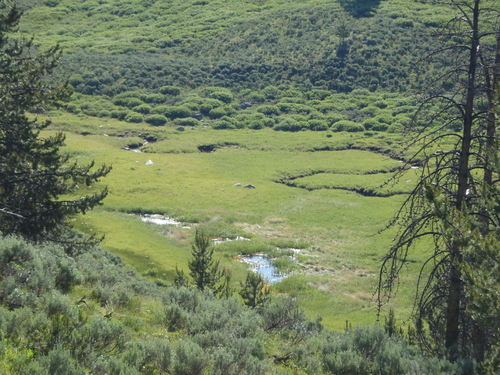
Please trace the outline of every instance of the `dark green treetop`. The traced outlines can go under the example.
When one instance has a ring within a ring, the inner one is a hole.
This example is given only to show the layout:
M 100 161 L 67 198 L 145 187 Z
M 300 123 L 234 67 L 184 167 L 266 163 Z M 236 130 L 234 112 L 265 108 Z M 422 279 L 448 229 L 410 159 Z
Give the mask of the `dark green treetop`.
M 213 254 L 214 250 L 210 243 L 210 238 L 202 230 L 196 229 L 194 243 L 192 246 L 192 258 L 188 264 L 190 271 L 190 276 L 191 276 L 195 286 L 200 290 L 209 290 L 216 291 L 219 282 L 223 278 L 223 274 L 219 269 L 219 262 L 213 259 Z
M 0 232 L 6 234 L 17 233 L 34 240 L 40 240 L 48 233 L 64 225 L 68 215 L 83 213 L 100 203 L 107 194 L 106 188 L 87 195 L 76 193 L 79 189 L 89 187 L 109 172 L 110 168 L 105 166 L 94 168 L 94 162 L 81 166 L 70 160 L 69 156 L 60 151 L 65 139 L 62 133 L 44 137 L 39 133 L 51 123 L 30 118 L 26 112 L 40 113 L 71 94 L 65 85 L 53 81 L 50 76 L 57 64 L 61 52 L 57 46 L 43 52 L 37 52 L 32 40 L 19 39 L 12 36 L 16 30 L 22 13 L 9 0 L 0 0 Z

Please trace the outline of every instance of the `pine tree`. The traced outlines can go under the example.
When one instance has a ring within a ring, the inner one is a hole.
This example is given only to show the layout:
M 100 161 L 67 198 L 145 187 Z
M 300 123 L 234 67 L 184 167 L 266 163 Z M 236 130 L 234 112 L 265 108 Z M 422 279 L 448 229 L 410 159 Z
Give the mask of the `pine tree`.
M 210 243 L 210 239 L 201 229 L 196 229 L 194 243 L 192 246 L 192 260 L 190 260 L 188 264 L 190 271 L 190 275 L 192 278 L 195 286 L 200 290 L 210 290 L 215 291 L 224 274 L 219 269 L 219 262 L 213 259 L 213 254 L 214 250 Z
M 60 55 L 59 47 L 51 48 L 44 52 L 37 52 L 31 40 L 11 37 L 16 30 L 22 14 L 10 0 L 0 0 L 0 231 L 4 234 L 19 234 L 34 241 L 45 238 L 47 234 L 63 227 L 69 215 L 84 213 L 101 202 L 107 194 L 107 189 L 84 195 L 78 190 L 91 186 L 111 170 L 105 166 L 94 168 L 94 162 L 84 166 L 78 165 L 70 160 L 69 156 L 60 152 L 66 137 L 61 133 L 50 136 L 42 136 L 41 131 L 49 127 L 50 121 L 39 121 L 26 114 L 42 112 L 59 101 L 67 98 L 70 93 L 66 85 L 57 83 L 51 75 L 57 65 Z
M 496 134 L 496 107 L 498 102 L 499 38 L 497 15 L 483 0 L 449 1 L 452 10 L 458 15 L 449 21 L 442 32 L 443 45 L 435 54 L 454 55 L 457 65 L 450 67 L 433 82 L 429 98 L 422 103 L 416 117 L 428 125 L 423 128 L 414 128 L 416 135 L 410 142 L 417 149 L 407 165 L 420 165 L 420 176 L 417 185 L 405 201 L 394 219 L 401 226 L 394 245 L 383 260 L 379 280 L 379 303 L 384 296 L 391 295 L 414 244 L 425 238 L 432 238 L 431 246 L 422 264 L 417 287 L 416 304 L 416 329 L 422 345 L 453 360 L 472 358 L 479 362 L 483 361 L 485 350 L 484 343 L 489 342 L 494 335 L 470 310 L 470 291 L 475 287 L 470 281 L 481 272 L 481 257 L 469 251 L 473 232 L 470 228 L 479 227 L 483 236 L 499 236 L 498 138 Z M 448 89 L 442 80 L 454 81 L 454 87 Z M 495 35 L 497 39 L 496 51 L 493 42 Z M 467 277 L 467 268 L 472 273 Z
M 249 272 L 246 278 L 245 283 L 241 285 L 241 289 L 240 294 L 244 301 L 245 305 L 254 308 L 261 306 L 269 300 L 269 288 L 265 285 L 264 281 L 260 275 L 253 272 Z

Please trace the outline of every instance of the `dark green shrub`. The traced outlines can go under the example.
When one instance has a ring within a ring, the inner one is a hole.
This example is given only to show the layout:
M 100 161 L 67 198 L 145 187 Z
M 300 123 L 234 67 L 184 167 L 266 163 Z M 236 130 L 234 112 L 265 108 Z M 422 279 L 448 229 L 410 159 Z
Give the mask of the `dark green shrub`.
M 208 356 L 197 343 L 185 340 L 180 342 L 175 352 L 176 354 L 172 370 L 172 375 L 202 375 L 204 370 L 208 365 Z
M 325 116 L 325 120 L 329 125 L 330 127 L 337 122 L 342 120 L 346 120 L 346 118 L 344 115 L 336 113 L 332 113 Z
M 150 113 L 152 109 L 151 106 L 150 106 L 146 104 L 142 104 L 132 108 L 133 111 L 144 114 L 148 114 Z
M 83 371 L 78 369 L 73 358 L 72 358 L 69 350 L 56 348 L 48 353 L 47 356 L 40 359 L 38 361 L 47 372 L 47 374 L 54 375 L 83 375 L 86 373 Z
M 173 86 L 163 86 L 159 88 L 159 92 L 162 94 L 166 95 L 177 96 L 180 94 L 181 90 L 179 87 Z
M 378 122 L 387 124 L 389 125 L 394 122 L 394 117 L 389 113 L 381 112 L 383 113 L 379 113 L 376 117 L 375 115 L 374 120 L 378 121 Z
M 115 353 L 122 349 L 127 341 L 128 337 L 122 325 L 115 321 L 106 319 L 102 317 L 97 317 L 92 320 L 73 333 L 72 341 L 78 358 L 85 361 L 91 359 L 90 353 Z
M 111 112 L 107 110 L 100 110 L 99 112 L 98 110 L 97 117 L 103 118 L 104 117 L 111 117 Z
M 257 107 L 257 111 L 266 115 L 267 116 L 279 115 L 280 114 L 280 110 L 278 106 L 274 105 L 264 105 Z
M 362 125 L 352 121 L 346 120 L 339 120 L 341 121 L 337 121 L 332 127 L 332 131 L 338 131 L 357 132 L 364 131 L 365 129 Z
M 125 98 L 119 97 L 120 98 L 115 97 L 112 102 L 116 105 L 123 106 L 129 108 L 130 108 L 136 107 L 144 103 L 139 99 L 134 97 L 123 97 Z
M 164 115 L 171 119 L 190 117 L 193 115 L 193 111 L 189 108 L 186 106 L 165 106 L 164 109 Z
M 375 102 L 374 101 L 373 105 L 381 109 L 383 109 L 387 107 L 388 106 L 387 102 L 386 102 L 383 100 L 379 100 Z
M 208 116 L 213 119 L 216 119 L 221 118 L 225 116 L 231 115 L 235 113 L 235 109 L 230 106 L 224 106 L 220 107 L 214 108 L 209 111 Z
M 376 115 L 380 110 L 379 108 L 373 105 L 369 105 L 365 107 L 360 111 L 364 114 L 364 115 L 372 117 Z
M 116 95 L 115 96 L 114 98 L 140 98 L 146 95 L 142 90 L 129 90 Z
M 375 123 L 371 128 L 371 130 L 378 131 L 385 131 L 390 127 L 386 124 L 380 123 Z
M 284 117 L 286 118 L 281 118 L 278 123 L 274 128 L 274 130 L 286 131 L 290 131 L 294 132 L 299 131 L 307 127 L 307 124 L 304 122 L 300 122 L 293 118 L 289 117 Z
M 135 123 L 139 123 L 143 121 L 143 116 L 137 113 L 130 112 L 125 116 L 124 120 L 128 122 Z
M 288 113 L 305 114 L 309 114 L 312 110 L 312 108 L 308 106 L 303 104 L 295 103 L 282 102 L 277 104 L 277 106 L 282 113 Z
M 254 308 L 264 305 L 269 299 L 269 294 L 270 290 L 265 284 L 263 278 L 258 274 L 250 271 L 247 275 L 245 282 L 241 284 L 240 294 L 246 306 Z
M 142 100 L 147 103 L 152 103 L 157 104 L 164 103 L 166 99 L 166 98 L 164 95 L 160 94 L 147 94 L 147 95 L 140 96 Z
M 370 373 L 368 370 L 366 360 L 360 354 L 355 351 L 351 349 L 347 349 L 336 353 L 328 354 L 324 359 L 324 365 L 326 370 L 331 373 L 337 375 L 369 375 Z
M 315 99 L 319 100 L 323 100 L 332 94 L 331 93 L 331 92 L 327 90 L 317 89 L 313 89 L 315 90 L 311 90 L 306 93 L 306 97 L 310 100 L 314 100 Z
M 321 102 L 317 104 L 314 105 L 314 109 L 315 109 L 323 113 L 327 113 L 336 110 L 337 106 L 335 103 L 326 101 L 327 102 Z
M 264 95 L 266 99 L 271 100 L 277 99 L 278 98 L 280 94 L 280 90 L 277 87 L 273 86 L 267 86 L 262 90 L 262 94 Z
M 260 312 L 263 319 L 264 329 L 266 331 L 273 331 L 288 330 L 298 328 L 300 328 L 305 321 L 305 315 L 299 307 L 296 299 L 289 297 L 279 297 L 274 299 L 264 305 Z
M 237 127 L 236 121 L 234 119 L 227 117 L 223 117 L 223 118 L 214 123 L 212 126 L 215 129 L 236 129 Z
M 163 105 L 159 105 L 161 106 L 156 106 L 151 109 L 152 113 L 155 113 L 165 115 L 172 107 L 173 106 Z
M 201 122 L 196 119 L 191 117 L 186 117 L 188 118 L 182 118 L 174 120 L 174 124 L 180 126 L 196 126 Z
M 262 103 L 266 101 L 266 99 L 265 95 L 262 94 L 257 92 L 253 92 L 248 95 L 248 99 L 252 102 L 257 103 Z
M 150 124 L 156 126 L 160 126 L 164 125 L 167 121 L 167 119 L 166 117 L 159 114 L 154 114 L 146 116 L 145 121 Z
M 60 290 L 65 293 L 69 292 L 73 286 L 80 283 L 80 276 L 73 261 L 69 258 L 63 258 L 59 261 L 58 270 L 55 279 L 55 286 Z
M 367 130 L 377 130 L 373 128 L 375 128 L 381 125 L 385 125 L 387 129 L 387 125 L 385 124 L 381 124 L 380 122 L 373 118 L 370 118 L 365 120 L 362 123 L 363 127 Z
M 169 343 L 165 340 L 153 338 L 146 339 L 148 340 L 133 341 L 126 344 L 125 351 L 123 355 L 124 362 L 143 373 L 151 374 L 154 373 L 166 373 L 169 369 L 171 362 L 171 351 Z
M 128 113 L 126 110 L 112 110 L 110 114 L 112 118 L 115 118 L 121 120 L 125 119 L 125 118 Z
M 311 130 L 317 131 L 321 131 L 328 130 L 329 128 L 328 124 L 326 121 L 322 120 L 309 120 L 307 123 L 307 127 Z
M 225 103 L 230 103 L 233 101 L 234 97 L 233 93 L 228 89 L 215 87 L 213 88 L 206 88 L 203 90 L 203 94 L 208 97 L 211 98 L 219 100 Z
M 200 102 L 199 109 L 202 114 L 208 115 L 208 114 L 212 109 L 223 106 L 225 104 L 221 101 L 216 99 L 204 98 L 202 102 L 201 103 Z
M 175 305 L 168 306 L 165 311 L 165 324 L 169 332 L 181 330 L 185 328 L 188 320 L 188 316 L 186 312 L 179 306 L 174 304 Z
M 66 105 L 66 110 L 71 113 L 75 113 L 75 114 L 80 112 L 80 108 L 77 104 L 73 103 L 70 103 Z

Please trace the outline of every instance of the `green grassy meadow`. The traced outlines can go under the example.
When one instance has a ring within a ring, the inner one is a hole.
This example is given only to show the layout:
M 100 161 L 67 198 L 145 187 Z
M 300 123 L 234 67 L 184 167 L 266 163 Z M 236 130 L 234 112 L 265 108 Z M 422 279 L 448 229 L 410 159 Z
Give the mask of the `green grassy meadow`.
M 404 164 L 393 156 L 411 155 L 401 132 L 408 128 L 419 102 L 415 93 L 431 75 L 439 73 L 447 61 L 431 63 L 420 73 L 415 59 L 436 47 L 428 32 L 450 17 L 445 7 L 405 0 L 367 1 L 362 3 L 350 0 L 266 1 L 138 1 L 134 0 L 84 1 L 57 0 L 41 2 L 29 0 L 19 2 L 25 13 L 19 30 L 23 36 L 37 35 L 37 45 L 42 49 L 57 43 L 65 50 L 55 79 L 68 80 L 76 93 L 57 110 L 49 111 L 52 124 L 48 132 L 63 131 L 66 135 L 66 151 L 82 162 L 93 160 L 114 167 L 102 182 L 111 192 L 102 206 L 73 221 L 80 230 L 106 236 L 102 246 L 120 256 L 141 273 L 162 283 L 171 283 L 176 267 L 186 270 L 194 229 L 143 223 L 139 213 L 165 214 L 192 226 L 202 225 L 212 238 L 248 237 L 250 241 L 231 241 L 216 246 L 216 254 L 232 272 L 235 290 L 248 270 L 237 255 L 263 252 L 279 258 L 276 262 L 282 269 L 295 268 L 290 277 L 272 287 L 274 292 L 297 295 L 310 318 L 321 314 L 327 327 L 342 329 L 347 319 L 355 325 L 373 323 L 376 318 L 375 292 L 380 262 L 396 233 L 394 227 L 382 232 L 415 183 L 419 169 L 410 169 L 388 184 L 393 172 Z M 419 259 L 412 259 L 402 277 L 399 291 L 392 303 L 400 320 L 410 315 Z M 300 248 L 297 267 L 289 262 L 286 248 Z M 416 121 L 418 130 L 435 124 Z M 140 147 L 141 153 L 123 149 Z M 445 119 L 438 116 L 434 120 L 437 125 Z
M 393 229 L 381 232 L 406 195 L 370 197 L 344 190 L 320 189 L 311 191 L 278 183 L 279 178 L 319 170 L 328 172 L 296 180 L 319 187 L 324 183 L 350 187 L 379 185 L 391 177 L 393 173 L 381 173 L 398 167 L 402 163 L 383 154 L 357 149 L 341 149 L 346 146 L 367 147 L 376 144 L 389 146 L 398 144 L 397 135 L 377 133 L 366 136 L 361 134 L 304 131 L 299 133 L 282 132 L 270 130 L 218 130 L 200 127 L 180 132 L 170 127 L 152 128 L 159 141 L 144 146 L 141 153 L 122 149 L 127 145 L 138 141 L 138 134 L 150 134 L 152 126 L 54 113 L 52 131 L 65 128 L 67 150 L 81 161 L 95 160 L 112 166 L 113 170 L 101 183 L 109 187 L 110 193 L 103 206 L 75 219 L 76 226 L 85 231 L 105 236 L 102 246 L 121 257 L 141 273 L 161 282 L 171 283 L 176 267 L 186 270 L 194 229 L 143 223 L 137 213 L 162 213 L 185 222 L 204 226 L 212 238 L 246 236 L 251 241 L 235 241 L 217 245 L 216 252 L 224 266 L 232 271 L 235 289 L 246 275 L 247 267 L 236 259 L 239 254 L 276 252 L 275 247 L 301 247 L 298 267 L 288 278 L 273 287 L 274 292 L 298 296 L 309 317 L 322 316 L 326 326 L 340 330 L 348 319 L 354 325 L 373 323 L 376 317 L 376 306 L 373 296 L 376 286 L 380 261 L 390 245 Z M 411 287 L 415 280 L 416 269 L 410 264 L 403 278 L 399 294 L 393 301 L 400 319 L 407 317 L 411 310 Z M 210 153 L 198 151 L 197 145 L 226 142 L 238 145 L 220 148 Z M 410 188 L 415 173 L 410 169 L 403 183 L 399 182 L 394 188 Z M 254 184 L 256 189 L 246 189 L 245 184 Z M 310 151 L 328 148 L 341 151 Z M 154 165 L 145 165 L 149 159 Z

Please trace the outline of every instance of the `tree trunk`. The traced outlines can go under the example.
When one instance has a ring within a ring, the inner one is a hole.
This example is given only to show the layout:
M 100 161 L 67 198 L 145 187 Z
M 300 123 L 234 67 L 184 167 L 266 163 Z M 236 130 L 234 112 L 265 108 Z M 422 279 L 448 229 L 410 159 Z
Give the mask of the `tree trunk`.
M 474 0 L 473 14 L 471 27 L 472 34 L 470 44 L 470 53 L 468 67 L 467 89 L 466 94 L 463 118 L 463 129 L 461 147 L 459 157 L 457 189 L 456 201 L 455 205 L 457 210 L 461 211 L 466 203 L 469 175 L 469 160 L 472 136 L 472 130 L 473 122 L 476 76 L 476 70 L 478 58 L 479 36 L 478 23 L 479 25 L 479 6 L 480 0 Z M 459 341 L 459 323 L 461 303 L 463 295 L 463 286 L 461 280 L 461 268 L 462 258 L 461 249 L 457 242 L 453 242 L 449 250 L 450 260 L 450 270 L 446 316 L 446 328 L 445 345 L 451 359 L 456 359 L 457 352 Z

